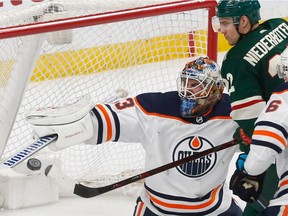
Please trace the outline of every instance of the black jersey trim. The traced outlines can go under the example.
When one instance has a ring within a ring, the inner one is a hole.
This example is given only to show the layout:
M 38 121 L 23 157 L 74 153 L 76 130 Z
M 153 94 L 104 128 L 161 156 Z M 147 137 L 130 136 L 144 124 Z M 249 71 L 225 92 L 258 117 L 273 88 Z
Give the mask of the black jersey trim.
M 103 122 L 101 117 L 99 113 L 96 109 L 95 106 L 92 110 L 92 111 L 94 114 L 97 120 L 98 124 L 98 129 L 97 144 L 99 144 L 103 142 Z
M 278 124 L 268 121 L 260 121 L 256 123 L 255 126 L 255 127 L 259 125 L 260 126 L 268 126 L 274 128 L 275 128 L 280 131 L 281 131 L 283 135 L 287 140 L 288 134 L 288 133 L 285 128 Z

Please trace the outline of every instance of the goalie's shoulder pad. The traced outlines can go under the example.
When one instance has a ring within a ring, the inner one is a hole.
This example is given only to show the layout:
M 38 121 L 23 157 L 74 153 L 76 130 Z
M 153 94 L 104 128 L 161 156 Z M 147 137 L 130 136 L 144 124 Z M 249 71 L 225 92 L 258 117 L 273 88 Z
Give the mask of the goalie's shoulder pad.
M 75 103 L 66 105 L 62 107 L 52 107 L 30 110 L 28 114 L 27 112 L 26 118 L 29 123 L 35 125 L 58 125 L 70 123 L 77 121 L 82 118 L 89 113 L 89 112 L 93 107 L 94 106 L 91 101 L 91 97 L 89 95 L 85 95 L 77 100 Z

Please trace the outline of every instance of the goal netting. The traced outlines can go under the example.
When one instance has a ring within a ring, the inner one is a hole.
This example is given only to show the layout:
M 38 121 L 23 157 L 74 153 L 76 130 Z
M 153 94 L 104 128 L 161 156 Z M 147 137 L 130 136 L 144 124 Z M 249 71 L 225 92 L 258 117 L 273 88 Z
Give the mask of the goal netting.
M 216 61 L 217 36 L 213 31 L 210 24 L 211 17 L 215 14 L 215 1 L 176 1 L 144 0 L 140 1 L 130 0 L 123 1 L 107 0 L 103 1 L 95 0 L 78 1 L 68 0 L 56 0 L 37 4 L 26 9 L 0 13 L 0 130 L 0 152 L 1 160 L 7 158 L 32 142 L 32 129 L 25 119 L 25 114 L 31 109 L 36 107 L 59 106 L 71 103 L 81 96 L 89 94 L 96 103 L 114 95 L 117 89 L 126 89 L 131 97 L 143 92 L 176 90 L 176 80 L 179 71 L 183 68 L 185 63 L 195 56 L 207 55 Z M 111 142 L 95 146 L 80 144 L 57 152 L 53 152 L 46 148 L 36 154 L 51 156 L 60 164 L 64 173 L 70 177 L 79 181 L 94 182 L 105 185 L 143 171 L 145 155 L 140 143 L 115 143 Z

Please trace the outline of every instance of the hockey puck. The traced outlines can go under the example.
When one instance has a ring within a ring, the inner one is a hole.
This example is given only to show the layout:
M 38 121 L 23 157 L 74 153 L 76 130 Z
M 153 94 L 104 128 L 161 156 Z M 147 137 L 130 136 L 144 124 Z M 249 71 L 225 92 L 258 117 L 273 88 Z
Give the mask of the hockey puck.
M 27 167 L 31 170 L 33 171 L 40 170 L 41 166 L 41 161 L 38 159 L 34 158 L 30 158 L 27 162 Z

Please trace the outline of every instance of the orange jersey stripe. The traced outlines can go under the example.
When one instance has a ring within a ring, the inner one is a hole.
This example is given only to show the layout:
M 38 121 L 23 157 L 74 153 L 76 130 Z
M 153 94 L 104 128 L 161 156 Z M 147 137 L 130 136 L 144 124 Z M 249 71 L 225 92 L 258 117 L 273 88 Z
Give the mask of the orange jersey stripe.
M 284 180 L 286 181 L 282 181 L 279 185 L 281 187 L 285 185 L 288 185 L 288 180 Z
M 263 130 L 254 130 L 253 135 L 260 135 L 272 137 L 278 140 L 284 147 L 285 149 L 286 147 L 286 139 L 285 141 L 282 137 L 275 133 L 269 131 Z
M 285 90 L 278 92 L 273 92 L 273 94 L 282 94 L 286 92 L 288 92 L 288 90 L 286 88 Z
M 110 141 L 112 137 L 112 123 L 108 113 L 104 107 L 102 106 L 104 105 L 99 104 L 95 105 L 101 110 L 105 118 L 107 125 L 107 137 L 106 141 Z
M 141 215 L 143 208 L 144 204 L 145 203 L 141 202 L 138 210 L 137 216 L 141 216 Z
M 147 190 L 147 192 L 151 200 L 155 203 L 165 207 L 177 209 L 182 209 L 191 210 L 198 209 L 198 210 L 209 206 L 215 201 L 216 197 L 216 195 L 222 185 L 221 185 L 214 189 L 213 191 L 211 195 L 212 195 L 210 200 L 205 203 L 196 205 L 191 205 L 179 204 L 175 204 L 167 203 L 157 199 L 151 195 Z
M 288 207 L 287 204 L 284 208 L 284 210 L 282 216 L 287 216 L 288 214 Z
M 210 118 L 210 120 L 221 119 L 233 119 L 229 116 L 217 116 Z

